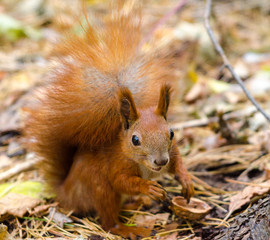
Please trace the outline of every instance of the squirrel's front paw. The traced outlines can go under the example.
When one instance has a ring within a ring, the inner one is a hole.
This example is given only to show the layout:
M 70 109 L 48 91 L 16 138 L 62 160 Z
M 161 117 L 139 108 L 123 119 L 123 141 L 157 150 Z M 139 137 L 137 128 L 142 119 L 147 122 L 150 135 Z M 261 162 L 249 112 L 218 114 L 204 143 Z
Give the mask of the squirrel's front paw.
M 183 195 L 187 200 L 189 202 L 191 197 L 194 195 L 194 189 L 192 181 L 188 173 L 187 174 L 183 174 L 180 179 L 180 180 L 182 187 L 182 193 Z
M 158 199 L 165 200 L 167 195 L 166 191 L 162 188 L 163 187 L 156 182 L 152 181 L 148 181 L 142 185 L 141 189 L 141 193 L 142 193 L 149 196 L 150 197 L 155 200 L 160 200 Z

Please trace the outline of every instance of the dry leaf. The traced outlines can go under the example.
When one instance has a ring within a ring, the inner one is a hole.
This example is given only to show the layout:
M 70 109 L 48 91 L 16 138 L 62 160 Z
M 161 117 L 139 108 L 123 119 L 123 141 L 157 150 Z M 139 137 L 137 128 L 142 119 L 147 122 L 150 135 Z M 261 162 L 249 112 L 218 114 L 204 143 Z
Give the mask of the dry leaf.
M 42 205 L 35 207 L 33 211 L 29 211 L 29 212 L 31 215 L 35 215 L 37 214 L 45 211 L 51 207 L 56 207 L 58 204 L 58 202 L 54 202 L 54 203 Z
M 203 150 L 204 149 L 208 150 L 213 149 L 219 147 L 225 144 L 226 142 L 227 141 L 218 134 L 216 134 L 211 136 L 210 136 L 206 138 L 205 139 L 202 143 Z
M 153 229 L 155 224 L 159 222 L 167 222 L 170 214 L 168 213 L 161 213 L 163 214 L 147 215 L 138 215 L 136 218 L 136 222 L 138 227 L 146 227 L 150 229 Z
M 231 198 L 230 200 L 229 211 L 232 212 L 240 208 L 244 205 L 250 202 L 251 199 L 255 196 L 262 195 L 270 191 L 270 180 L 267 181 L 263 183 L 257 185 L 259 186 L 249 186 L 245 187 L 242 191 L 232 197 Z
M 199 98 L 203 98 L 207 94 L 207 90 L 205 82 L 201 81 L 200 81 L 194 85 L 190 90 L 185 97 L 185 101 L 188 103 L 191 103 L 199 99 Z
M 159 238 L 161 240 L 177 240 L 178 238 L 177 239 L 178 232 L 177 232 L 170 234 L 170 235 Z
M 12 160 L 8 157 L 5 155 L 0 155 L 0 168 L 1 170 L 11 166 L 12 162 Z
M 53 218 L 52 219 L 56 224 L 62 228 L 63 228 L 64 224 L 65 223 L 69 223 L 73 222 L 73 220 L 65 215 L 66 214 L 61 213 L 56 210 L 56 208 L 52 207 L 50 208 L 49 209 L 49 218 Z
M 179 224 L 177 222 L 173 222 L 165 226 L 165 231 L 170 231 L 178 228 Z
M 31 209 L 38 205 L 42 200 L 40 199 L 33 198 L 22 194 L 12 193 L 7 194 L 7 195 L 0 199 L 0 215 L 7 214 L 14 215 L 12 216 L 22 217 Z
M 264 130 L 266 131 L 262 131 L 256 134 L 251 136 L 249 139 L 249 141 L 251 144 L 258 145 L 260 146 L 262 150 L 268 152 L 266 153 L 270 153 L 270 130 Z

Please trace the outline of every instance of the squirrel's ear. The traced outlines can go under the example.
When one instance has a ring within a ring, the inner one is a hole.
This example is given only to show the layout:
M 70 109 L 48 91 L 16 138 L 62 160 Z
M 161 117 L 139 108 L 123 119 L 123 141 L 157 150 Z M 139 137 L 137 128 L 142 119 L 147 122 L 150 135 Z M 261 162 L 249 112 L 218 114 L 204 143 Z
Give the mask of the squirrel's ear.
M 155 112 L 156 112 L 156 114 L 163 116 L 166 120 L 167 118 L 167 113 L 170 101 L 171 87 L 170 85 L 166 84 L 165 84 L 161 87 L 160 94 L 158 105 L 158 106 Z
M 120 91 L 119 95 L 120 105 L 120 111 L 122 119 L 124 124 L 124 128 L 127 129 L 129 128 L 130 124 L 138 119 L 139 115 L 136 108 L 132 95 L 128 88 L 122 88 Z

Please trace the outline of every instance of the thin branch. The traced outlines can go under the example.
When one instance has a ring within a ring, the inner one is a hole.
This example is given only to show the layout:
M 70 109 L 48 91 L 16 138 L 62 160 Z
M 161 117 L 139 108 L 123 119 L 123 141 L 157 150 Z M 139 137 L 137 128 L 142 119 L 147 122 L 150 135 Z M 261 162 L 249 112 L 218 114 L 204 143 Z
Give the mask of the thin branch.
M 270 117 L 260 106 L 257 102 L 252 96 L 246 88 L 243 82 L 239 76 L 236 73 L 230 63 L 222 48 L 215 37 L 209 23 L 209 21 L 211 10 L 212 0 L 207 0 L 206 5 L 204 20 L 205 27 L 210 38 L 215 48 L 219 54 L 222 58 L 224 63 L 224 65 L 231 73 L 233 77 L 237 82 L 240 86 L 246 95 L 247 97 L 261 114 L 270 122 Z

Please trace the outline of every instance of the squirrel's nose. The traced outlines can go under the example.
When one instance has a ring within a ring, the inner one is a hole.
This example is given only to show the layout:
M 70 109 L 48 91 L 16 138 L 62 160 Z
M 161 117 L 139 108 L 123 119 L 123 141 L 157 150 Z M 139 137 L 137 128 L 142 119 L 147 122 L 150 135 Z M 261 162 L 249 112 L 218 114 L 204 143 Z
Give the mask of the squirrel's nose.
M 168 162 L 168 158 L 163 158 L 159 159 L 155 159 L 154 162 L 157 166 L 163 166 L 167 164 Z

